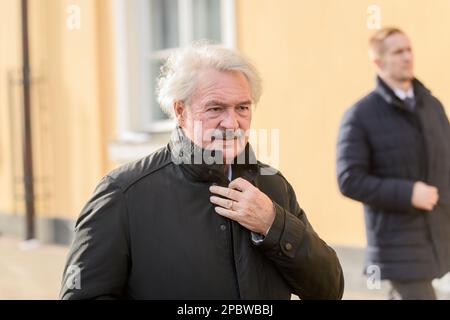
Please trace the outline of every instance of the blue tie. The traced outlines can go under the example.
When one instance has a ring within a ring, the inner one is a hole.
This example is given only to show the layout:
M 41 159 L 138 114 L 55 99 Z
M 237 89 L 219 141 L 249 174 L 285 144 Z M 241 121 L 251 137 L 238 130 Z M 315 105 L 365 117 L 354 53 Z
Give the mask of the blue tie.
M 416 102 L 414 97 L 406 97 L 403 101 L 407 107 L 408 107 L 410 111 L 414 111 L 415 110 Z

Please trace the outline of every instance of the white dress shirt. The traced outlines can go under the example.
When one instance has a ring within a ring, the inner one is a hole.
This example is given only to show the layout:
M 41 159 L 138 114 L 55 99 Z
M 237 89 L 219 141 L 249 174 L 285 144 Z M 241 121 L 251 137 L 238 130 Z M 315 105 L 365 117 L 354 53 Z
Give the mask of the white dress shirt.
M 414 98 L 414 92 L 412 86 L 410 86 L 410 88 L 406 91 L 403 90 L 398 88 L 394 88 L 394 92 L 398 98 L 402 99 L 400 100 L 404 100 L 407 98 Z

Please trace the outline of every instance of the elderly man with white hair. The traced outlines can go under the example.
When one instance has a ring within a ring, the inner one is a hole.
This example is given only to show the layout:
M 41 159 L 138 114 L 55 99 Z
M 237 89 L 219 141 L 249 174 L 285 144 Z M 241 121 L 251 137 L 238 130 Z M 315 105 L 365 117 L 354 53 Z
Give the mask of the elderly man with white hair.
M 184 48 L 170 57 L 161 71 L 157 92 L 161 107 L 175 118 L 177 126 L 168 145 L 140 160 L 118 168 L 104 177 L 82 211 L 75 228 L 75 235 L 64 273 L 60 298 L 67 299 L 122 298 L 129 299 L 289 299 L 293 293 L 303 299 L 341 299 L 343 292 L 343 273 L 336 254 L 315 232 L 297 201 L 293 188 L 282 174 L 257 160 L 248 140 L 253 110 L 261 95 L 261 81 L 257 72 L 245 57 L 232 50 L 202 43 Z

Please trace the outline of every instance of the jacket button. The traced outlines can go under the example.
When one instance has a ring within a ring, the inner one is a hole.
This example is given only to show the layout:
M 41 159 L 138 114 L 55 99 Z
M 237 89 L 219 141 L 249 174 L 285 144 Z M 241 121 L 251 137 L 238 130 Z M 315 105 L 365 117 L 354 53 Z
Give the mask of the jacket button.
M 286 243 L 285 245 L 285 249 L 288 251 L 292 250 L 292 244 L 290 243 Z
M 226 225 L 222 224 L 221 226 L 220 224 L 220 229 L 221 231 L 225 231 L 226 229 Z

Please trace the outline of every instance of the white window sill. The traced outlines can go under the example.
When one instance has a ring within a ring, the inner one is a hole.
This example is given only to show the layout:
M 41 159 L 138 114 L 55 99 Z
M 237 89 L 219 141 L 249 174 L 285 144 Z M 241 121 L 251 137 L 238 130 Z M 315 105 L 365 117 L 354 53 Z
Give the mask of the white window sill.
M 171 131 L 167 131 L 165 132 L 153 133 L 149 134 L 139 133 L 133 133 L 129 132 L 121 135 L 118 139 L 113 141 L 108 144 L 108 154 L 109 160 L 118 164 L 122 164 L 140 159 L 148 155 L 164 146 L 170 141 Z

